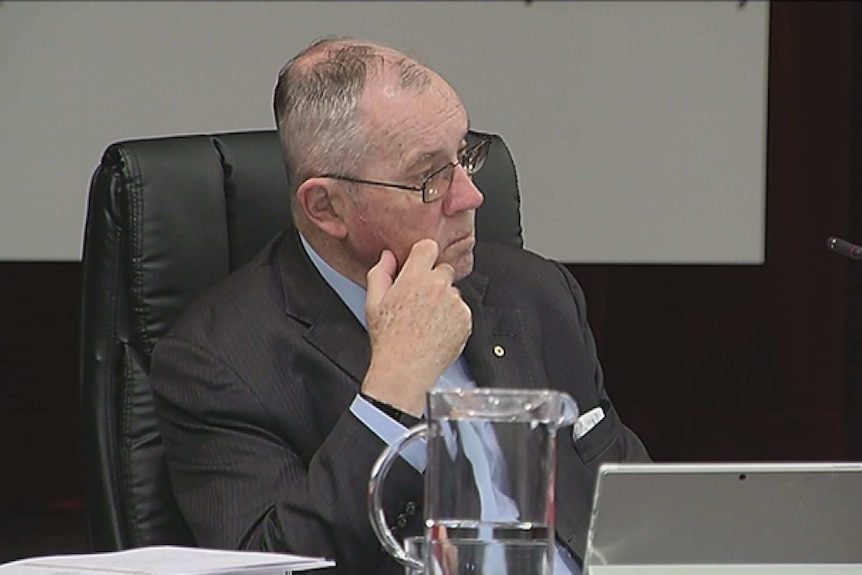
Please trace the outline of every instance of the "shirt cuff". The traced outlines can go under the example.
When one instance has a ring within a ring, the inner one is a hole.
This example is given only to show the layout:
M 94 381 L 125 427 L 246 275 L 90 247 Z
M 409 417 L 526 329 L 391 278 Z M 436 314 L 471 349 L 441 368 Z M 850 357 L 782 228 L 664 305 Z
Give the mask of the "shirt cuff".
M 390 445 L 406 433 L 407 427 L 389 416 L 366 400 L 361 395 L 357 395 L 351 404 L 350 411 L 365 425 L 386 444 Z M 402 449 L 400 456 L 419 472 L 423 473 L 427 464 L 426 441 L 423 437 Z M 408 415 L 407 417 L 418 422 L 420 421 Z

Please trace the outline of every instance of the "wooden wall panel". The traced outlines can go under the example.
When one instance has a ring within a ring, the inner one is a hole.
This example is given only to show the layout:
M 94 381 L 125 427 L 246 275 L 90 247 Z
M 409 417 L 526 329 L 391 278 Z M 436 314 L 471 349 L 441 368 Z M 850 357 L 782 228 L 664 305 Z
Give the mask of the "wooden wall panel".
M 81 498 L 79 463 L 78 325 L 81 264 L 76 262 L 0 262 L 0 367 L 0 507 L 0 511 L 30 509 L 62 504 L 65 499 Z

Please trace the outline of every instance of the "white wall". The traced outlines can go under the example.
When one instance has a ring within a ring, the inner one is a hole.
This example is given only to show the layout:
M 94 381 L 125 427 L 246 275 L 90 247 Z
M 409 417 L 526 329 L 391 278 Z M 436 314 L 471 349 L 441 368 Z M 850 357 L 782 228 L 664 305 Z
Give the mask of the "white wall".
M 271 94 L 277 72 L 287 59 L 317 37 L 328 34 L 352 35 L 391 44 L 434 67 L 460 92 L 476 128 L 500 132 L 513 150 L 521 174 L 525 236 L 529 248 L 568 262 L 762 262 L 764 253 L 765 187 L 765 132 L 768 4 L 764 2 L 641 2 L 538 2 L 513 2 L 0 2 L 0 260 L 77 260 L 80 256 L 88 180 L 104 148 L 112 141 L 146 136 L 272 127 Z

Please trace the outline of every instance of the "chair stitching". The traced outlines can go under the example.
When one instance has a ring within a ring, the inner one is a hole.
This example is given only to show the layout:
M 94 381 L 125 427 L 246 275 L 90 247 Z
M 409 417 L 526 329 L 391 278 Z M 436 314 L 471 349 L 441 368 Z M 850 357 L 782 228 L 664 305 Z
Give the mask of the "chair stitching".
M 131 299 L 129 303 L 133 308 L 132 318 L 135 333 L 139 334 L 146 346 L 150 343 L 144 319 L 146 310 L 141 293 L 143 281 L 140 265 L 141 244 L 142 240 L 137 224 L 140 220 L 143 209 L 143 197 L 140 170 L 135 157 L 124 148 L 120 148 L 125 185 L 129 192 L 129 244 L 130 285 Z M 123 447 L 121 453 L 121 463 L 124 470 L 122 486 L 124 496 L 122 502 L 130 521 L 124 522 L 124 528 L 131 533 L 133 544 L 141 540 L 136 505 L 128 503 L 132 493 L 128 480 L 132 473 L 132 458 L 126 442 L 131 424 L 132 400 L 134 395 L 130 390 L 131 386 L 127 385 L 122 388 L 121 404 L 123 408 L 121 436 L 123 441 Z M 126 381 L 132 381 L 132 373 L 130 355 L 124 345 L 123 362 L 123 372 Z
M 108 467 L 110 482 L 108 497 L 111 499 L 113 508 L 118 509 L 124 505 L 118 491 L 123 488 L 121 477 L 119 476 L 116 463 L 122 463 L 121 454 L 117 453 L 114 441 L 117 433 L 116 427 L 117 423 L 114 410 L 106 407 L 115 404 L 116 394 L 113 386 L 106 386 L 105 410 L 103 414 L 107 421 L 106 426 L 110 435 L 104 446 L 107 451 Z M 117 296 L 118 290 L 120 262 L 122 261 L 121 249 L 122 243 L 122 234 L 120 229 L 114 229 L 112 238 L 113 248 L 113 261 L 110 267 L 113 273 L 108 276 L 109 286 L 108 292 L 110 299 L 109 306 L 108 325 L 109 333 L 116 334 L 119 303 L 120 300 Z M 107 347 L 105 361 L 101 363 L 100 381 L 111 382 L 111 371 L 116 359 L 117 339 L 113 338 Z M 123 177 L 123 173 L 121 169 L 118 176 Z
M 133 470 L 131 451 L 128 447 L 127 434 L 132 411 L 132 399 L 135 395 L 129 392 L 130 386 L 125 386 L 123 399 L 124 413 L 123 421 L 124 425 L 123 434 L 123 444 L 124 450 L 123 465 L 125 470 L 124 477 L 129 478 L 132 476 Z M 139 524 L 138 507 L 134 504 L 127 505 L 127 511 L 130 520 L 128 524 L 129 530 L 133 533 L 132 540 L 134 545 L 138 545 L 141 540 L 141 532 Z M 131 380 L 133 373 L 131 357 L 131 353 L 124 353 L 124 373 L 127 381 Z M 125 480 L 124 485 L 124 490 L 127 496 L 126 500 L 130 499 L 134 492 Z
M 143 296 L 143 273 L 141 267 L 143 236 L 140 232 L 138 225 L 129 225 L 131 251 L 130 256 L 132 293 L 134 297 L 131 303 L 134 311 L 133 317 L 135 331 L 139 336 L 145 349 L 149 350 L 152 346 L 152 339 L 149 332 L 146 319 L 149 315 L 149 311 Z M 130 194 L 130 209 L 132 222 L 140 222 L 144 211 L 144 197 L 141 173 L 136 156 L 124 153 L 125 161 L 123 165 L 127 167 L 128 187 Z

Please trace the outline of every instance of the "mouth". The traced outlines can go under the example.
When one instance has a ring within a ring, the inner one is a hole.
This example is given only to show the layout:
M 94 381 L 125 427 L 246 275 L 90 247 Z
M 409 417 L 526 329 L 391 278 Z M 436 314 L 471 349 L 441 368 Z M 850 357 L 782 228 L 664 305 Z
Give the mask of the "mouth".
M 467 249 L 471 248 L 475 243 L 475 237 L 474 232 L 470 231 L 465 234 L 458 237 L 449 243 L 448 248 L 462 248 Z

